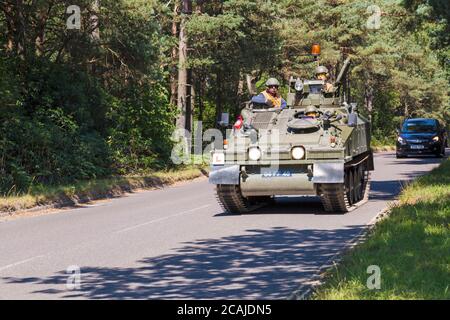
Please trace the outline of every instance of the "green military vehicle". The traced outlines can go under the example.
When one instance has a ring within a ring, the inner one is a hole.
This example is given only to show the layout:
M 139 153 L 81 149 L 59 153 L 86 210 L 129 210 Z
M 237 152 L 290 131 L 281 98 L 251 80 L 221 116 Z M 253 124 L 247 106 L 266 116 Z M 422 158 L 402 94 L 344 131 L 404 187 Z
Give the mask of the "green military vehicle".
M 348 212 L 366 202 L 368 197 L 370 171 L 374 170 L 373 156 L 370 145 L 370 122 L 358 113 L 356 104 L 347 101 L 349 94 L 347 76 L 350 64 L 350 58 L 346 58 L 332 86 L 323 80 L 302 80 L 298 78 L 291 78 L 287 103 L 288 107 L 283 109 L 249 103 L 242 111 L 240 123 L 230 130 L 223 148 L 218 148 L 212 151 L 212 162 L 209 182 L 216 185 L 217 199 L 228 213 L 242 213 L 251 211 L 272 201 L 275 195 L 304 195 L 319 196 L 326 212 Z

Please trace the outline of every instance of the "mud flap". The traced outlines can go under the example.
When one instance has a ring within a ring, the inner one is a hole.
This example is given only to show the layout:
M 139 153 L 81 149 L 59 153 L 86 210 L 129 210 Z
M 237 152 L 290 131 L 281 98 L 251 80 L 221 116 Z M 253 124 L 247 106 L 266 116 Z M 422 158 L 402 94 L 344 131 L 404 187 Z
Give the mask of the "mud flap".
M 312 181 L 315 183 L 344 183 L 344 162 L 324 163 L 315 163 L 313 167 L 313 177 Z
M 232 166 L 212 166 L 211 171 L 209 174 L 209 183 L 217 185 L 238 185 L 240 176 L 240 165 L 234 165 Z

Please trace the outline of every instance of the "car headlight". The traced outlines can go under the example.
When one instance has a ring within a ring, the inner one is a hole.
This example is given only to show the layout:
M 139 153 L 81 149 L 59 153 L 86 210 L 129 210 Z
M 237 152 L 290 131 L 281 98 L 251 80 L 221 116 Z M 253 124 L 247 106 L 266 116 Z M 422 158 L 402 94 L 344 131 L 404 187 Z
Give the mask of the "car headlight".
M 435 136 L 435 138 L 434 136 L 432 140 L 435 142 L 439 142 L 440 138 L 439 140 L 439 136 Z
M 302 147 L 294 147 L 293 149 L 292 147 L 291 154 L 292 158 L 296 160 L 300 160 L 304 158 L 305 156 L 305 149 Z
M 403 137 L 398 137 L 398 142 L 401 144 L 405 144 L 406 143 L 405 139 L 401 138 Z
M 256 161 L 260 159 L 261 157 L 261 150 L 257 147 L 251 147 L 248 152 L 249 159 L 253 161 Z

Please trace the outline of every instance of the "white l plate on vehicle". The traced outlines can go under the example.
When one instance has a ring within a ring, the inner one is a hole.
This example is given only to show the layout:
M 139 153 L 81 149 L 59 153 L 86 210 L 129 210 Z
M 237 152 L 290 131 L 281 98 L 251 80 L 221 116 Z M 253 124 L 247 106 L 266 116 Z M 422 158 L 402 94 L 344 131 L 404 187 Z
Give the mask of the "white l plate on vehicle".
M 215 165 L 224 165 L 225 163 L 225 154 L 223 153 L 213 153 L 212 160 L 212 164 Z

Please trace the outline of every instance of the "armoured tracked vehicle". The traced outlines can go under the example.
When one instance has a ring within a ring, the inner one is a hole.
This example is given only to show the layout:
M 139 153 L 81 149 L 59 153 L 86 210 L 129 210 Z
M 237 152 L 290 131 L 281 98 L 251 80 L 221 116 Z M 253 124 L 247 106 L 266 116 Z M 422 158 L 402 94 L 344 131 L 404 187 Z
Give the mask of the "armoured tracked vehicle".
M 348 212 L 364 203 L 368 199 L 370 171 L 374 170 L 373 156 L 370 146 L 370 125 L 368 120 L 358 113 L 356 104 L 348 101 L 348 83 L 346 75 L 350 65 L 350 58 L 346 58 L 331 90 L 324 90 L 327 86 L 324 80 L 302 80 L 298 78 L 291 78 L 287 101 L 288 107 L 284 109 L 269 108 L 263 105 L 254 105 L 250 103 L 242 110 L 239 124 L 235 124 L 234 129 L 228 131 L 227 142 L 224 147 L 213 150 L 209 182 L 216 185 L 217 199 L 228 213 L 245 213 L 266 204 L 276 195 L 304 195 L 319 196 L 326 212 Z M 309 116 L 312 111 L 316 112 L 315 116 Z

